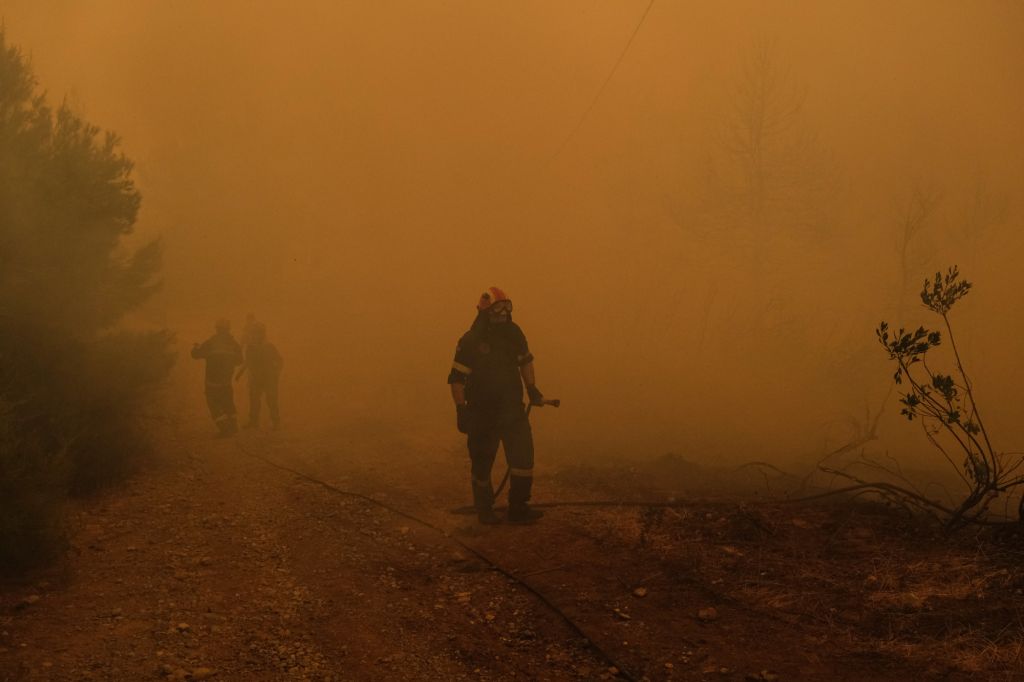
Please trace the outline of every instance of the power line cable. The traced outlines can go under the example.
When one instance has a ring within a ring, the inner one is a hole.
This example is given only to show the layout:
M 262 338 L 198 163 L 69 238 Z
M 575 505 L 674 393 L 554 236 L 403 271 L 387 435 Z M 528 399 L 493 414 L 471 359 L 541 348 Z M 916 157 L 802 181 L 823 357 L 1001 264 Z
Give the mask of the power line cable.
M 635 38 L 654 4 L 654 0 L 650 0 L 645 10 L 639 20 L 618 58 L 602 84 L 574 127 L 569 133 L 555 152 L 547 161 L 547 165 L 551 164 L 564 150 L 582 126 L 593 109 L 614 75 L 623 61 Z

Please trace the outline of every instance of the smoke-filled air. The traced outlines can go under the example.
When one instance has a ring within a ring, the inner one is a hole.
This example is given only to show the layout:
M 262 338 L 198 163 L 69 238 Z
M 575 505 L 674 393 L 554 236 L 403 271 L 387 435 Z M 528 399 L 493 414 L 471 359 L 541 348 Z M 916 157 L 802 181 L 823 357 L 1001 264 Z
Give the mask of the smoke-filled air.
M 1020 420 L 1024 311 L 1024 5 L 996 0 L 865 2 L 488 1 L 0 0 L 0 680 L 481 680 L 1010 680 L 1023 675 L 1024 421 Z

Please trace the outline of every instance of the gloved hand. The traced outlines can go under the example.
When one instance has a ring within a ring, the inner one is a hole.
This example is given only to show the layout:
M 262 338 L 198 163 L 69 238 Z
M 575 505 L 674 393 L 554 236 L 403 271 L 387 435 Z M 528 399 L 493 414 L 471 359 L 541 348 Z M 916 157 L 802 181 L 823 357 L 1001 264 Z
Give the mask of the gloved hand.
M 543 405 L 544 396 L 535 385 L 527 385 L 526 389 L 529 399 L 530 404 L 538 406 Z
M 472 427 L 472 422 L 469 405 L 465 404 L 460 405 L 456 405 L 457 417 L 457 428 L 460 433 L 467 434 L 469 433 Z

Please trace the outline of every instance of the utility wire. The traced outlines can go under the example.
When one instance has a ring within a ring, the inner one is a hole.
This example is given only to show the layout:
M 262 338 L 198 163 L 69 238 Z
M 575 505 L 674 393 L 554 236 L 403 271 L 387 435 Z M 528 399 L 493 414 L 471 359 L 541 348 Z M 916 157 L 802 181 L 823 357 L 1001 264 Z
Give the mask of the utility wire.
M 547 161 L 547 165 L 551 164 L 564 150 L 579 130 L 593 109 L 614 75 L 623 61 L 636 36 L 654 4 L 654 0 L 650 0 L 645 10 L 639 20 L 613 67 L 574 127 L 569 133 L 555 152 Z

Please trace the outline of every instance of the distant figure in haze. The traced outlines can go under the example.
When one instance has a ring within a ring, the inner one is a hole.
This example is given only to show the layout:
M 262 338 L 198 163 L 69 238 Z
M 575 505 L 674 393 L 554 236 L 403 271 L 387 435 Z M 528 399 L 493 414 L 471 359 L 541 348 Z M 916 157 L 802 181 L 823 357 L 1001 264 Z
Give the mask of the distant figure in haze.
M 206 360 L 205 379 L 205 393 L 211 416 L 216 424 L 221 437 L 229 436 L 237 432 L 237 421 L 233 393 L 232 375 L 235 367 L 241 364 L 243 360 L 241 347 L 231 334 L 229 321 L 221 318 L 215 325 L 216 333 L 202 344 L 194 344 L 190 355 L 195 359 Z
M 456 407 L 458 431 L 466 434 L 471 466 L 474 505 L 480 522 L 488 525 L 501 522 L 493 510 L 494 496 L 491 473 L 499 444 L 503 444 L 510 471 L 508 521 L 512 523 L 533 523 L 544 514 L 528 505 L 532 490 L 534 457 L 532 434 L 523 403 L 523 385 L 532 405 L 543 405 L 543 396 L 536 386 L 533 360 L 524 333 L 511 319 L 512 302 L 501 289 L 492 287 L 480 297 L 477 307 L 477 316 L 469 331 L 459 340 L 448 381 Z
M 246 314 L 245 322 L 242 329 L 241 343 L 243 347 L 243 350 L 252 342 L 255 328 L 259 323 L 252 312 Z
M 240 378 L 247 370 L 249 374 L 249 418 L 245 428 L 258 428 L 262 403 L 265 396 L 270 413 L 272 424 L 275 431 L 280 425 L 278 394 L 279 377 L 283 364 L 283 360 L 277 348 L 267 340 L 266 327 L 262 323 L 254 322 L 249 342 L 246 346 L 244 364 L 237 372 L 236 379 Z
M 248 356 L 248 351 L 249 347 L 253 342 L 256 332 L 257 326 L 261 324 L 256 319 L 253 313 L 249 312 L 246 316 L 242 331 L 241 343 L 243 351 L 243 360 Z M 243 361 L 243 365 L 238 371 L 235 377 L 237 381 L 245 372 L 246 367 Z

